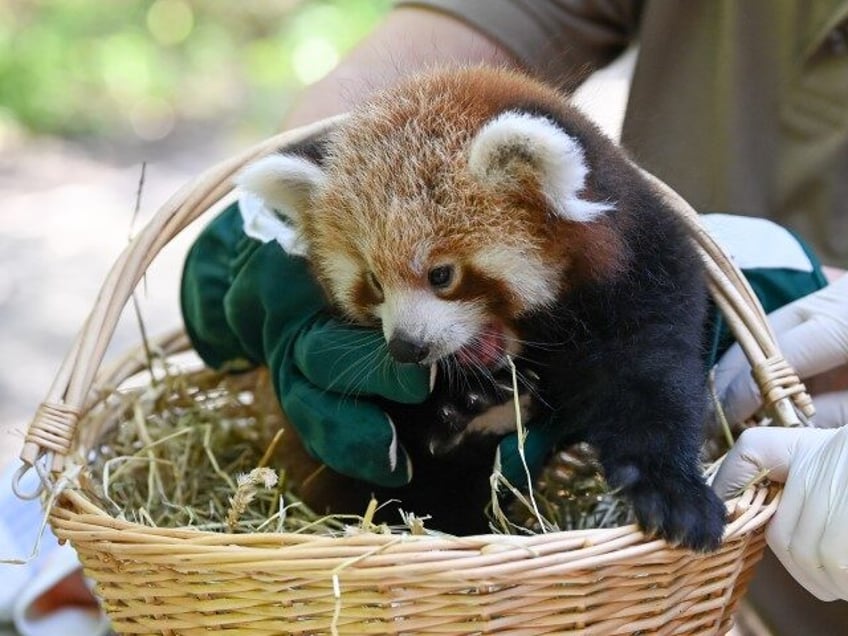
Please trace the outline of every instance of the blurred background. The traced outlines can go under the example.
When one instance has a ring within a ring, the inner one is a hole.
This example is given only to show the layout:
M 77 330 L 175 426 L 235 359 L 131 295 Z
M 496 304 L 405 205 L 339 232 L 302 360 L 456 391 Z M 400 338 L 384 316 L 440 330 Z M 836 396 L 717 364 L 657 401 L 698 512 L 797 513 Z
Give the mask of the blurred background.
M 109 268 L 127 242 L 170 195 L 201 171 L 276 132 L 281 118 L 301 89 L 326 74 L 390 7 L 390 0 L 243 0 L 234 3 L 193 0 L 0 0 L 0 361 L 0 468 L 18 454 L 29 417 L 44 397 L 64 355 L 85 317 Z M 138 297 L 147 330 L 154 334 L 179 325 L 177 283 L 183 255 L 196 230 L 190 229 L 170 244 L 150 268 Z M 618 135 L 634 53 L 630 52 L 617 64 L 599 74 L 579 93 L 588 110 L 612 135 Z M 130 311 L 113 340 L 113 353 L 139 343 L 139 325 Z M 134 213 L 142 165 L 146 166 L 138 214 Z
M 177 188 L 204 169 L 275 132 L 283 114 L 300 89 L 330 71 L 342 54 L 363 36 L 390 4 L 389 0 L 334 0 L 326 2 L 295 0 L 216 2 L 197 0 L 0 0 L 0 361 L 0 466 L 17 454 L 27 420 L 43 398 L 67 348 L 84 319 L 109 268 L 129 238 Z M 170 246 L 152 268 L 139 298 L 146 325 L 154 333 L 179 324 L 175 282 L 190 234 Z M 133 319 L 120 327 L 114 346 L 121 349 L 138 341 L 138 327 Z M 137 218 L 133 213 L 143 163 L 147 166 Z
M 99 2 L 95 0 L 0 0 L 0 129 L 4 145 L 31 135 L 52 135 L 96 145 L 107 151 L 137 149 L 208 127 L 227 128 L 230 135 L 254 135 L 274 127 L 292 95 L 330 70 L 342 54 L 363 36 L 391 3 L 387 0 L 335 0 L 327 2 L 296 0 L 213 2 L 198 0 L 123 0 L 119 2 Z

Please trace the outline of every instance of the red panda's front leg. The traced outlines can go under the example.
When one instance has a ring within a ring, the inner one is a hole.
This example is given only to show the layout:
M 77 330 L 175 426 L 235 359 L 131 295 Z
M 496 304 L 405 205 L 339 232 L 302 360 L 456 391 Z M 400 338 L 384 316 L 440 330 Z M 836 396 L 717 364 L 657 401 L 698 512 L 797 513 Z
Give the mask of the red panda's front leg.
M 502 435 L 515 429 L 515 412 L 513 386 L 509 369 L 479 375 L 472 370 L 456 371 L 460 376 L 437 373 L 433 390 L 427 401 L 419 406 L 382 401 L 383 407 L 397 428 L 400 443 L 404 446 L 412 461 L 413 477 L 411 484 L 401 488 L 373 490 L 380 501 L 397 501 L 402 509 L 431 517 L 427 523 L 428 527 L 460 535 L 474 534 L 489 531 L 485 509 L 491 498 L 490 477 L 495 460 L 496 449 Z M 520 403 L 526 405 L 538 379 L 529 369 L 521 374 L 518 387 Z M 383 511 L 381 518 L 395 522 L 397 518 L 390 507 Z
M 583 377 L 595 379 L 590 421 L 585 422 L 586 437 L 598 450 L 608 484 L 621 492 L 631 501 L 639 524 L 646 532 L 659 535 L 674 544 L 701 551 L 715 550 L 721 542 L 725 521 L 725 506 L 704 481 L 699 460 L 705 401 L 703 364 L 697 352 L 667 341 L 663 344 L 643 334 L 624 347 L 618 346 L 594 358 L 609 363 L 594 367 Z

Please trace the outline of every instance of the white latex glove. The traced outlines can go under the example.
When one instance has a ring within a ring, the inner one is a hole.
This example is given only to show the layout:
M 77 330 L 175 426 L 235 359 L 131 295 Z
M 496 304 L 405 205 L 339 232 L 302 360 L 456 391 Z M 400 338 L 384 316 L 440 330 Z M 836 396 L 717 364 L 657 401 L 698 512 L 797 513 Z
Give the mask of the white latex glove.
M 780 350 L 803 380 L 848 363 L 848 274 L 826 287 L 779 309 L 769 315 L 769 320 L 775 332 Z M 761 404 L 760 394 L 751 374 L 750 364 L 738 344 L 734 344 L 722 357 L 716 367 L 715 376 L 716 390 L 730 424 L 741 422 L 753 415 Z M 816 412 L 816 425 L 820 427 L 835 427 L 848 423 L 848 390 L 817 396 L 815 400 Z
M 804 587 L 822 601 L 848 600 L 848 448 L 848 426 L 836 429 L 761 427 L 745 430 L 722 464 L 713 483 L 714 489 L 721 498 L 733 497 L 766 469 L 771 480 L 785 482 L 782 499 L 766 530 L 768 544 L 786 569 Z

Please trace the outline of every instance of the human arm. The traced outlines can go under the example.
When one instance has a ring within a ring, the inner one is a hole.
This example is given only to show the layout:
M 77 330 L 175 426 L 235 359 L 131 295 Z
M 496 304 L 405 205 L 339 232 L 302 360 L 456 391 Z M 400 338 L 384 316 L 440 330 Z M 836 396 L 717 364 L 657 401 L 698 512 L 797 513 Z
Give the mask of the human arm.
M 283 128 L 293 127 L 348 110 L 374 91 L 390 85 L 406 75 L 438 65 L 485 65 L 519 67 L 569 91 L 573 90 L 593 71 L 611 62 L 635 39 L 643 3 L 637 0 L 538 0 L 531 4 L 512 0 L 432 0 L 420 1 L 400 0 L 377 27 L 326 76 L 304 90 L 294 107 L 283 120 Z
M 340 62 L 329 74 L 304 90 L 293 108 L 283 120 L 283 128 L 291 128 L 346 111 L 375 91 L 390 85 L 402 77 L 436 64 L 485 64 L 499 66 L 516 66 L 517 62 L 504 46 L 485 36 L 465 22 L 448 14 L 416 6 L 396 8 L 388 13 L 381 23 Z

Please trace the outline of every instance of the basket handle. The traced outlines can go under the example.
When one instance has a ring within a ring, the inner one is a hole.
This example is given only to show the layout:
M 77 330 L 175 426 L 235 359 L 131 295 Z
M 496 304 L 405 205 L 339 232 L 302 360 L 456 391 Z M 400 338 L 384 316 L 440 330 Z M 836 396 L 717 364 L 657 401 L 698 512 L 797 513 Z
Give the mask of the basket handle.
M 761 392 L 764 405 L 781 426 L 797 426 L 815 416 L 814 405 L 798 375 L 785 359 L 777 346 L 775 337 L 761 304 L 744 276 L 723 250 L 705 230 L 696 211 L 678 193 L 652 174 L 637 166 L 645 177 L 678 215 L 688 229 L 705 265 L 711 294 L 751 364 L 753 375 Z
M 231 178 L 245 165 L 286 145 L 295 143 L 330 129 L 345 119 L 347 115 L 340 115 L 282 133 L 264 141 L 235 157 L 217 164 L 183 187 L 165 203 L 143 229 L 127 246 L 109 272 L 90 313 L 65 359 L 51 387 L 29 426 L 20 458 L 29 467 L 44 457 L 53 472 L 60 472 L 72 445 L 79 419 L 97 397 L 91 393 L 93 383 L 122 311 L 150 263 L 169 241 L 203 213 L 223 199 L 232 189 Z M 761 306 L 738 269 L 701 227 L 697 214 L 684 199 L 657 178 L 643 171 L 646 177 L 679 214 L 689 228 L 707 267 L 711 291 L 752 365 L 767 406 L 772 406 L 778 421 L 785 425 L 797 425 L 796 405 L 807 418 L 813 415 L 812 403 L 798 377 L 786 363 L 777 347 Z
M 91 399 L 90 390 L 122 311 L 147 268 L 158 253 L 170 240 L 207 210 L 223 199 L 233 189 L 232 178 L 243 166 L 284 146 L 293 144 L 333 128 L 346 116 L 340 115 L 281 133 L 258 144 L 237 156 L 215 165 L 184 186 L 165 203 L 136 237 L 128 244 L 110 270 L 98 294 L 93 307 L 64 360 L 44 400 L 38 408 L 29 426 L 20 458 L 26 464 L 31 466 L 45 455 L 50 455 L 50 470 L 57 472 L 63 469 L 65 457 L 71 450 L 77 424 Z

